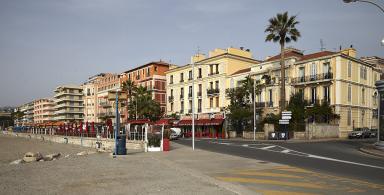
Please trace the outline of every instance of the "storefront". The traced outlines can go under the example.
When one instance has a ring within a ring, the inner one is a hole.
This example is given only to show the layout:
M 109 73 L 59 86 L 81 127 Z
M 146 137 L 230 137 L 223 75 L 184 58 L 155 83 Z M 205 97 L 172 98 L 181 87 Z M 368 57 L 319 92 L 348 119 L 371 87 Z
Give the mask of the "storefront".
M 225 138 L 226 133 L 225 132 L 223 128 L 223 125 L 224 119 L 220 118 L 214 118 L 212 119 L 195 119 L 194 124 L 195 122 L 195 137 L 219 138 Z M 192 119 L 183 119 L 178 122 L 177 127 L 178 125 L 181 129 L 184 136 L 185 137 L 191 137 L 192 135 Z

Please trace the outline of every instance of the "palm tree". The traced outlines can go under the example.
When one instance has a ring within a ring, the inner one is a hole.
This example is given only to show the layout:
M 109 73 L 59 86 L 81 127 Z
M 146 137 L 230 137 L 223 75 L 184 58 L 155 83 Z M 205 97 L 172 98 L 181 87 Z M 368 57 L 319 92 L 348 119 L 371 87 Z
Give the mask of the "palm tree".
M 136 84 L 131 80 L 128 80 L 122 83 L 122 90 L 127 92 L 128 98 L 127 110 L 129 110 L 129 102 L 132 102 L 132 98 L 136 92 L 137 88 Z
M 284 52 L 285 44 L 291 42 L 292 40 L 295 41 L 301 36 L 300 32 L 296 29 L 296 25 L 300 23 L 296 20 L 296 16 L 288 16 L 288 12 L 281 14 L 280 12 L 277 16 L 269 19 L 269 24 L 265 30 L 268 34 L 265 40 L 266 42 L 268 41 L 279 42 L 281 49 L 280 55 L 281 75 L 281 86 L 280 95 L 280 107 L 281 111 L 285 110 L 285 65 Z

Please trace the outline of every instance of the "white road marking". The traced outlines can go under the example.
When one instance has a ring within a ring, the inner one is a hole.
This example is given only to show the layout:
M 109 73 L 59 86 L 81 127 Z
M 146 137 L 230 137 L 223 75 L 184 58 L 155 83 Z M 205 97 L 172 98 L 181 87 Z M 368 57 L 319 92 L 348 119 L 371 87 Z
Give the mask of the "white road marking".
M 384 167 L 377 166 L 373 165 L 366 164 L 343 160 L 332 158 L 321 156 L 305 153 L 289 149 L 281 146 L 275 145 L 271 145 L 264 147 L 261 148 L 257 147 L 252 147 L 247 144 L 239 145 L 238 145 L 231 143 L 217 143 L 220 144 L 229 145 L 246 147 L 254 149 L 270 151 L 271 152 L 281 153 L 285 154 L 298 156 L 303 157 L 313 158 L 318 159 L 331 161 L 349 164 L 367 167 L 380 169 L 384 170 Z M 275 147 L 278 147 L 283 149 L 285 150 L 280 151 L 272 150 L 268 150 Z M 253 145 L 258 145 L 256 144 L 250 144 Z
M 270 145 L 272 146 L 268 146 L 260 148 L 260 149 L 265 150 L 276 147 L 275 145 Z
M 227 145 L 231 145 L 232 143 L 218 142 L 218 144 Z

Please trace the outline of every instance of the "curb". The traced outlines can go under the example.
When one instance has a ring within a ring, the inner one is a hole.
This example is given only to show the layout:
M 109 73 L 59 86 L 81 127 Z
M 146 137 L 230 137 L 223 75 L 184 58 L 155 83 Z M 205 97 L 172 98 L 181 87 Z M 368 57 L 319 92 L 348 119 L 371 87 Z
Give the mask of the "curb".
M 375 149 L 370 149 L 366 147 L 362 147 L 358 150 L 360 151 L 367 154 L 373 155 L 375 156 L 384 158 L 384 152 L 378 151 Z

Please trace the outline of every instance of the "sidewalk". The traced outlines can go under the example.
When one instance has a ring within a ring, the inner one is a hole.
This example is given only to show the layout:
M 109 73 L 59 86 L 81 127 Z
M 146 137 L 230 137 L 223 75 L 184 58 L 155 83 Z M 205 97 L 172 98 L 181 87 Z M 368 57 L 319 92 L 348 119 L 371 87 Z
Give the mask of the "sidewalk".
M 361 151 L 368 154 L 380 157 L 383 157 L 384 159 L 384 150 L 381 150 L 377 148 L 374 144 L 368 144 L 370 145 L 365 145 L 365 146 L 360 148 L 360 152 Z

